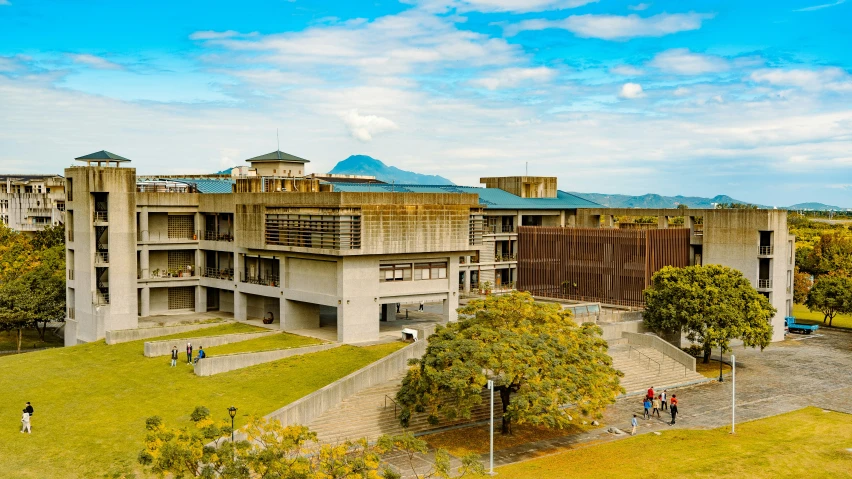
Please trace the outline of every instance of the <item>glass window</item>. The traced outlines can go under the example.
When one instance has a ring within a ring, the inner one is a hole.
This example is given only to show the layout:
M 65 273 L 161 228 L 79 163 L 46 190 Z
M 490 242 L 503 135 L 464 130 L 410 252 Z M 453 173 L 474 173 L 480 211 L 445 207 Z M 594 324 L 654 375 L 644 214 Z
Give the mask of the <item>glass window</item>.
M 399 264 L 395 265 L 380 265 L 380 281 L 409 281 L 412 279 L 411 264 Z

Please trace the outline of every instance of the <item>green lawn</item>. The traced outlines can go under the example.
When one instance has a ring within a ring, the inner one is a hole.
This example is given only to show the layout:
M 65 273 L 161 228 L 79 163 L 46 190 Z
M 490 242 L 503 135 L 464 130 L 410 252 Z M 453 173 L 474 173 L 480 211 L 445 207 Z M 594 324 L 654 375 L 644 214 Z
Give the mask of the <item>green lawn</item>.
M 320 339 L 286 333 L 280 333 L 272 335 L 245 341 L 219 346 L 205 348 L 205 352 L 210 356 L 249 352 L 254 352 L 299 347 L 323 343 Z
M 823 325 L 823 321 L 824 315 L 819 312 L 810 312 L 806 306 L 797 304 L 793 306 L 793 315 L 797 321 L 802 320 L 801 322 L 805 324 L 816 324 Z M 833 319 L 832 326 L 835 327 L 852 329 L 852 315 L 838 315 Z M 828 325 L 827 321 L 824 325 Z
M 0 358 L 2 399 L 0 405 L 0 478 L 60 478 L 103 477 L 108 473 L 137 470 L 136 458 L 145 434 L 144 419 L 157 414 L 171 425 L 189 425 L 188 415 L 196 405 L 205 405 L 217 416 L 227 418 L 227 406 L 238 407 L 237 426 L 245 424 L 249 416 L 267 414 L 402 347 L 402 342 L 369 347 L 343 346 L 332 350 L 294 357 L 209 377 L 197 377 L 186 364 L 180 363 L 173 369 L 161 358 L 145 358 L 142 354 L 144 340 L 108 346 L 101 342 Z M 20 412 L 26 401 L 31 401 L 36 411 L 33 417 L 33 435 L 20 435 Z M 216 326 L 197 334 L 216 334 Z
M 244 323 L 234 322 L 230 322 L 222 325 L 205 328 L 197 330 L 180 333 L 153 338 L 146 339 L 143 341 L 154 341 L 215 336 L 220 335 L 242 333 L 252 333 L 268 331 L 268 329 Z M 182 344 L 176 344 L 180 350 Z M 194 344 L 194 348 L 197 349 L 198 345 Z M 182 345 L 185 347 L 185 343 Z
M 48 329 L 45 334 L 45 341 L 42 342 L 35 329 L 24 329 L 22 336 L 22 340 L 21 351 L 43 348 L 61 347 L 65 344 L 63 338 L 56 336 L 52 331 L 52 329 Z M 12 351 L 17 350 L 17 330 L 13 331 L 0 332 L 0 351 Z
M 737 425 L 736 435 L 729 435 L 729 427 L 712 430 L 663 430 L 662 435 L 646 434 L 600 445 L 587 447 L 499 468 L 499 477 L 523 479 L 602 478 L 636 479 L 655 478 L 744 478 L 765 479 L 785 477 L 828 478 L 852 477 L 852 454 L 846 448 L 852 448 L 852 416 L 834 412 L 825 413 L 819 408 L 806 408 L 801 410 L 761 420 Z

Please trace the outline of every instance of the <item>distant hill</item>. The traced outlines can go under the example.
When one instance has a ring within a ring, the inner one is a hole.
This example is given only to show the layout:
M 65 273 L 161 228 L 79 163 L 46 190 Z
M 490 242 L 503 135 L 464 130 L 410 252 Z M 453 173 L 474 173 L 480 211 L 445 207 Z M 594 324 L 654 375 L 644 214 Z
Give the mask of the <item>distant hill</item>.
M 804 203 L 800 203 L 787 207 L 787 209 L 794 210 L 827 211 L 833 210 L 836 211 L 843 211 L 848 209 L 816 202 L 806 202 Z
M 677 196 L 664 196 L 656 194 L 648 194 L 637 196 L 614 194 L 584 193 L 572 192 L 571 193 L 609 207 L 628 208 L 675 208 L 681 204 L 685 204 L 691 208 L 714 208 L 713 203 L 748 203 L 743 201 L 738 200 L 726 195 L 718 195 L 712 198 Z
M 454 185 L 454 183 L 443 177 L 436 175 L 429 175 L 421 174 L 400 169 L 396 167 L 386 165 L 381 161 L 366 155 L 353 155 L 339 162 L 335 166 L 329 173 L 334 174 L 361 175 L 367 175 L 374 176 L 379 180 L 389 183 L 431 185 Z

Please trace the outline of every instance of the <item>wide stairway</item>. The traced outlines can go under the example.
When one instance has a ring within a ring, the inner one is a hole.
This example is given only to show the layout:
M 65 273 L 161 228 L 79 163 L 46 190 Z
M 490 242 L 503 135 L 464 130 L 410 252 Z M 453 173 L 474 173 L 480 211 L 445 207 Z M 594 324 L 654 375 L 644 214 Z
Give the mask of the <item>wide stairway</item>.
M 668 387 L 705 379 L 703 375 L 687 369 L 680 363 L 654 349 L 625 344 L 616 344 L 609 347 L 609 353 L 613 360 L 613 366 L 624 373 L 621 383 L 627 393 L 644 392 L 650 387 L 660 391 Z
M 348 398 L 339 405 L 327 411 L 309 424 L 310 429 L 317 433 L 319 442 L 337 443 L 347 439 L 367 438 L 372 441 L 384 434 L 398 434 L 404 432 L 396 416 L 400 409 L 395 407 L 393 399 L 401 383 L 403 374 L 394 379 L 367 389 Z M 414 413 L 410 421 L 408 432 L 415 433 L 451 426 L 457 424 L 487 420 L 489 416 L 488 395 L 485 390 L 482 403 L 473 410 L 471 418 L 457 421 L 442 420 L 437 426 L 428 423 L 426 414 Z M 499 397 L 495 395 L 495 416 L 499 412 L 501 405 Z

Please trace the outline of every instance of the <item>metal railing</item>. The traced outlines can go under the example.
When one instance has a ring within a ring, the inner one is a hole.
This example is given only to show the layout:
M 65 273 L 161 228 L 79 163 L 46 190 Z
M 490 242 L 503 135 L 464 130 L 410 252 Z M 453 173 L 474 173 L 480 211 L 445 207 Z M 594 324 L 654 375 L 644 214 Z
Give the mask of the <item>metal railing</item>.
M 98 264 L 98 263 L 103 264 L 109 264 L 109 254 L 108 252 L 100 251 L 96 251 L 95 254 L 95 263 Z
M 697 236 L 703 236 L 703 224 L 693 224 L 693 234 Z
M 179 278 L 190 278 L 196 276 L 194 268 L 192 269 L 187 269 L 183 268 L 181 269 L 170 269 L 172 270 L 164 269 L 157 269 L 150 271 L 148 275 L 148 279 L 156 279 Z
M 513 233 L 517 231 L 514 225 L 489 225 L 485 228 L 487 233 L 493 234 L 502 233 Z
M 273 274 L 262 276 L 252 275 L 248 275 L 242 272 L 240 276 L 240 281 L 244 283 L 261 285 L 268 286 L 272 286 L 276 287 L 280 285 L 279 279 L 279 275 L 271 275 Z
M 397 417 L 397 411 L 398 405 L 397 401 L 393 398 L 385 394 L 384 399 L 384 408 L 387 409 L 388 405 L 388 399 L 393 404 L 394 408 L 394 417 Z
M 151 243 L 169 243 L 193 241 L 197 241 L 200 236 L 201 231 L 196 231 L 192 233 L 188 233 L 180 235 L 170 236 L 168 231 L 161 231 L 151 232 L 147 230 L 137 231 L 137 241 L 141 242 L 144 241 Z M 144 240 L 144 233 L 148 233 L 148 239 Z
M 229 268 L 227 269 L 220 269 L 207 267 L 207 268 L 202 269 L 201 273 L 203 277 L 226 280 L 234 280 L 234 270 Z
M 759 245 L 759 255 L 772 255 L 773 253 L 773 247 L 771 246 L 765 246 L 761 245 L 760 247 Z
M 68 280 L 74 280 L 74 270 L 72 269 L 68 269 Z
M 75 308 L 68 308 L 67 311 L 67 315 L 68 319 L 75 319 Z
M 93 302 L 94 305 L 106 305 L 110 304 L 110 297 L 109 293 L 96 292 L 94 295 Z
M 223 241 L 230 242 L 234 241 L 233 233 L 228 232 L 204 231 L 203 239 L 207 241 Z
M 661 368 L 661 364 L 632 346 L 629 346 L 628 353 L 628 358 L 634 350 L 639 356 L 640 360 L 642 360 L 642 357 L 646 358 L 648 362 L 648 367 L 651 368 L 651 362 L 655 363 L 658 367 L 658 375 L 660 374 Z
M 495 255 L 495 262 L 501 262 L 516 261 L 517 259 L 517 255 L 513 254 L 510 254 L 506 255 Z
M 772 280 L 770 279 L 758 279 L 758 288 L 763 289 L 773 288 L 772 287 Z
M 93 218 L 94 222 L 108 222 L 108 212 L 106 211 L 94 211 L 93 214 Z

